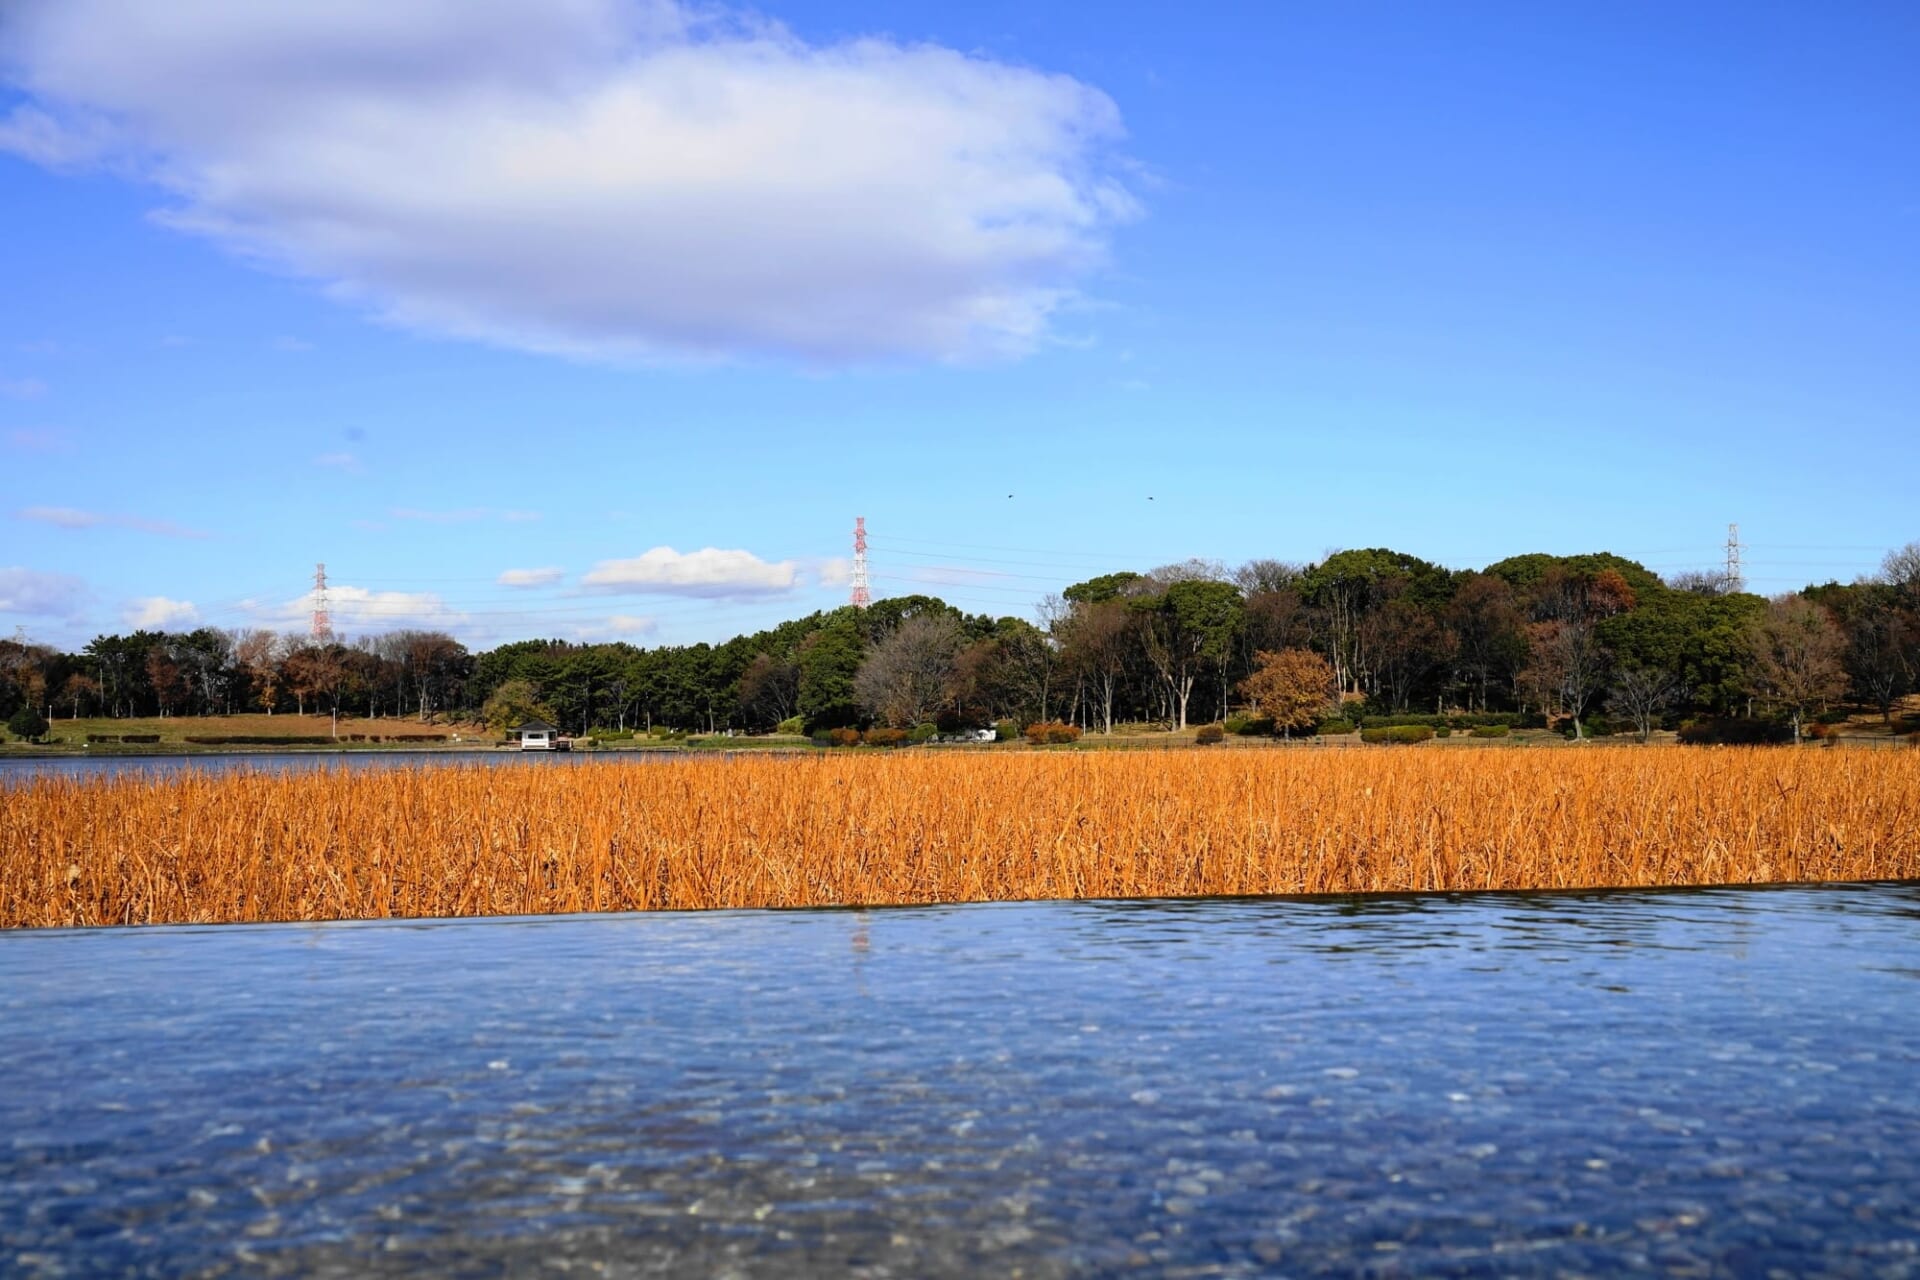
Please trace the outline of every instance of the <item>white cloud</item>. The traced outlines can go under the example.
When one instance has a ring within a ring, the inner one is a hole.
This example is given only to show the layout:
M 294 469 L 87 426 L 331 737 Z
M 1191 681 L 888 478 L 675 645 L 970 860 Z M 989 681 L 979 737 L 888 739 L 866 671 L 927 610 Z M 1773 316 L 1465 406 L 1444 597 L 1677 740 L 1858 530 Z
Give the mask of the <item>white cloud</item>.
M 498 581 L 500 585 L 511 587 L 538 587 L 551 585 L 560 581 L 564 576 L 564 570 L 557 567 L 545 567 L 528 569 L 508 569 L 499 575 Z
M 0 55 L 24 101 L 0 121 L 0 148 L 53 167 L 106 166 L 155 182 L 175 198 L 161 219 L 266 265 L 324 282 L 333 294 L 408 328 L 581 357 L 624 360 L 773 354 L 819 365 L 895 357 L 961 359 L 1024 353 L 1046 339 L 1051 318 L 1076 300 L 1078 282 L 1103 263 L 1110 230 L 1137 210 L 1119 179 L 1120 114 L 1106 95 L 1074 79 L 934 46 L 871 37 L 812 45 L 775 23 L 672 0 L 14 0 Z
M 96 528 L 121 528 L 161 536 L 194 539 L 207 538 L 206 532 L 181 526 L 170 521 L 149 519 L 132 515 L 94 512 L 75 508 L 51 506 L 36 506 L 22 509 L 15 513 L 16 518 L 73 530 Z
M 49 389 L 47 384 L 37 379 L 29 378 L 16 379 L 0 378 L 0 396 L 17 399 L 34 399 L 44 395 Z
M 80 579 L 68 575 L 41 572 L 16 566 L 0 568 L 0 612 L 44 617 L 71 618 L 77 616 L 88 595 L 85 585 Z
M 769 563 L 746 551 L 709 548 L 683 554 L 668 546 L 654 547 L 636 558 L 601 561 L 581 579 L 584 587 L 610 593 L 663 594 L 715 598 L 763 596 L 790 592 L 796 581 L 796 565 L 792 560 Z
M 318 466 L 356 473 L 362 470 L 360 459 L 353 452 L 331 452 L 318 455 L 312 460 Z
M 457 629 L 469 622 L 469 615 L 449 607 L 437 593 L 420 592 L 374 591 L 350 585 L 333 584 L 328 587 L 330 620 L 336 634 L 351 632 L 374 633 L 405 629 Z M 304 629 L 310 621 L 315 596 L 311 592 L 281 603 L 245 600 L 238 607 L 259 625 L 283 629 Z
M 138 629 L 152 629 L 165 630 L 196 622 L 199 616 L 196 606 L 190 602 L 173 600 L 163 596 L 135 598 L 122 613 L 123 623 Z
M 822 587 L 845 586 L 850 582 L 852 568 L 850 560 L 843 558 L 829 558 L 821 561 L 814 567 L 814 574 L 817 581 Z
M 587 641 L 634 640 L 653 634 L 658 628 L 657 619 L 646 616 L 616 614 L 601 622 L 580 624 L 572 628 L 576 639 Z

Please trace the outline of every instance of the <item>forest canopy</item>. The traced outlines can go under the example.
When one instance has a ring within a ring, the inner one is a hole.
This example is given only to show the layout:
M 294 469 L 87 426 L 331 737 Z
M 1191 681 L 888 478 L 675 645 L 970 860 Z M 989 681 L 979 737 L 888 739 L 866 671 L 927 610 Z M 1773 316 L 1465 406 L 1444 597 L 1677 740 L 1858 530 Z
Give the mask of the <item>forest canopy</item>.
M 910 595 L 810 614 L 724 643 L 651 647 L 532 638 L 476 653 L 445 632 L 410 630 L 328 642 L 252 629 L 101 635 L 73 654 L 17 638 L 0 643 L 0 721 L 25 708 L 45 718 L 176 716 L 295 711 L 498 722 L 535 712 L 573 733 L 661 726 L 701 732 L 864 727 L 948 729 L 1058 721 L 1101 732 L 1123 722 L 1155 722 L 1173 728 L 1238 717 L 1297 732 L 1321 717 L 1519 713 L 1554 719 L 1581 733 L 1597 719 L 1650 729 L 1696 719 L 1780 724 L 1798 735 L 1807 719 L 1839 703 L 1871 708 L 1887 719 L 1920 682 L 1920 543 L 1889 553 L 1880 572 L 1850 584 L 1828 583 L 1769 600 L 1707 573 L 1663 579 L 1639 563 L 1609 553 L 1513 556 L 1478 570 L 1453 570 L 1386 547 L 1339 551 L 1312 565 L 1257 559 L 1233 571 L 1205 560 L 1099 575 L 1044 599 L 1034 620 L 966 613 L 932 596 Z

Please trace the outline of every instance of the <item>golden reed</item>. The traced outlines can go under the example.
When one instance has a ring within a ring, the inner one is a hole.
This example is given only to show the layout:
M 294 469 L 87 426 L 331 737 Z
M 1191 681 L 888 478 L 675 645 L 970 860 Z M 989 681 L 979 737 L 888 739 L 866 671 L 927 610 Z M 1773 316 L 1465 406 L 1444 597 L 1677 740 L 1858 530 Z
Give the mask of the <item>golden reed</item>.
M 0 926 L 40 926 L 222 922 L 1059 898 L 1641 886 L 1920 877 L 1920 752 L 1689 748 L 1506 750 L 1411 748 L 1351 751 L 1281 750 L 1122 753 L 902 753 L 491 768 L 457 766 L 360 773 L 177 775 L 161 779 L 40 780 L 0 793 Z

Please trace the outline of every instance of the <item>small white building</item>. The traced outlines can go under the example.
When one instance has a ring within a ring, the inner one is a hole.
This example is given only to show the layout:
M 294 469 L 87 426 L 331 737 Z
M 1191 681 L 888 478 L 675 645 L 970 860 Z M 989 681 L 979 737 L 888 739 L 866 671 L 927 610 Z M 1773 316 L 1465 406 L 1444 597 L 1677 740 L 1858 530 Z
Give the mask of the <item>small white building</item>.
M 557 730 L 555 726 L 539 720 L 530 720 L 517 727 L 514 732 L 518 740 L 519 749 L 523 751 L 553 751 Z

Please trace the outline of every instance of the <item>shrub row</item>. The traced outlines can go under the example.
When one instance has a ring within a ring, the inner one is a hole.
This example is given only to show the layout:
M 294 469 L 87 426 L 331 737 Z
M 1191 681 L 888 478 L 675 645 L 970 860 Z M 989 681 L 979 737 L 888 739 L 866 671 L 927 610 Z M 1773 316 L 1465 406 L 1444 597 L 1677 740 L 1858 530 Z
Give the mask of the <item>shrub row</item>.
M 911 741 L 917 742 L 926 740 L 913 737 L 909 731 L 880 727 L 870 728 L 863 733 L 856 729 L 843 727 L 817 732 L 811 736 L 814 745 L 824 747 L 851 747 L 863 745 L 877 747 L 895 747 Z
M 1692 745 L 1726 744 L 1731 745 L 1758 745 L 1791 742 L 1792 734 L 1790 725 L 1766 720 L 1734 718 L 1705 718 L 1683 722 L 1677 732 L 1678 741 Z
M 1342 718 L 1333 718 L 1321 722 L 1315 729 L 1315 734 L 1322 735 L 1348 734 L 1354 732 L 1356 725 L 1350 720 Z
M 1390 725 L 1362 728 L 1361 733 L 1362 742 L 1380 744 L 1406 744 L 1424 742 L 1435 737 L 1435 728 L 1424 725 Z
M 1537 713 L 1503 712 L 1499 713 L 1468 713 L 1368 715 L 1361 722 L 1363 728 L 1377 728 L 1399 726 L 1424 726 L 1437 729 L 1443 727 L 1458 730 L 1469 730 L 1474 728 L 1502 726 L 1510 728 L 1546 728 L 1546 718 Z
M 1475 738 L 1504 738 L 1511 734 L 1511 727 L 1506 725 L 1480 725 L 1471 728 L 1470 735 Z
M 1197 745 L 1214 745 L 1223 742 L 1225 737 L 1225 728 L 1219 724 L 1209 724 L 1200 727 L 1197 731 L 1195 741 Z
M 251 746 L 330 745 L 339 741 L 357 742 L 422 743 L 448 741 L 449 734 L 403 734 L 399 735 L 347 734 L 337 738 L 327 735 L 193 735 L 183 737 L 184 742 L 196 745 L 246 745 Z
M 1078 727 L 1055 721 L 1028 724 L 1024 732 L 1029 741 L 1035 745 L 1050 744 L 1066 744 L 1075 742 L 1080 738 L 1081 732 Z
M 90 744 L 157 744 L 160 740 L 160 734 L 132 734 L 120 735 L 89 733 L 86 740 Z

